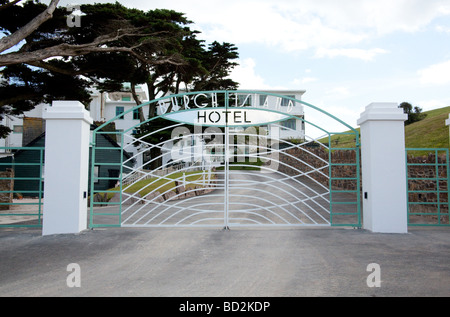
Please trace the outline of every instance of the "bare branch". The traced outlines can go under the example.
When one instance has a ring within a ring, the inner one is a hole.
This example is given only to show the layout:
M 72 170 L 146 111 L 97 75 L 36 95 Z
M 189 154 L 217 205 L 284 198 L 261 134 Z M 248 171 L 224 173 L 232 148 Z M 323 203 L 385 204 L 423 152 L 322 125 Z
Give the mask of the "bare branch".
M 52 0 L 47 9 L 37 16 L 27 24 L 12 34 L 1 39 L 0 40 L 0 53 L 12 47 L 17 44 L 28 36 L 34 31 L 42 24 L 53 17 L 53 13 L 56 7 L 60 0 Z
M 21 94 L 14 97 L 0 99 L 0 107 L 2 107 L 6 105 L 10 105 L 15 103 L 16 102 L 24 100 L 30 100 L 30 99 L 38 97 L 40 95 L 37 93 L 30 93 L 26 94 Z
M 78 70 L 62 68 L 50 63 L 41 61 L 36 61 L 34 62 L 29 62 L 26 64 L 33 66 L 51 71 L 53 72 L 71 76 L 86 75 L 91 72 L 96 70 L 94 69 Z
M 59 56 L 63 57 L 70 56 L 77 56 L 95 52 L 130 52 L 131 54 L 132 49 L 124 47 L 99 47 L 95 45 L 77 45 L 62 44 L 42 49 L 36 51 L 28 52 L 15 52 L 3 55 L 0 55 L 0 66 L 6 66 L 21 63 L 31 63 L 41 61 L 51 57 L 55 57 Z
M 154 40 L 154 36 L 158 35 L 165 32 L 146 34 L 133 33 L 133 31 L 139 30 L 139 28 L 132 28 L 128 29 L 122 30 L 105 35 L 100 36 L 90 43 L 77 45 L 75 44 L 67 44 L 65 43 L 30 52 L 22 51 L 0 55 L 0 67 L 21 63 L 25 63 L 32 64 L 37 62 L 41 62 L 48 58 L 62 56 L 60 57 L 86 55 L 86 54 L 98 52 L 124 52 L 129 53 L 143 62 L 153 64 L 160 64 L 169 63 L 177 65 L 184 65 L 185 61 L 177 60 L 176 56 L 172 56 L 159 60 L 150 59 L 136 52 L 135 49 L 149 43 Z M 140 42 L 139 44 L 129 47 L 106 46 L 106 44 L 119 40 L 124 37 L 148 37 L 148 39 Z

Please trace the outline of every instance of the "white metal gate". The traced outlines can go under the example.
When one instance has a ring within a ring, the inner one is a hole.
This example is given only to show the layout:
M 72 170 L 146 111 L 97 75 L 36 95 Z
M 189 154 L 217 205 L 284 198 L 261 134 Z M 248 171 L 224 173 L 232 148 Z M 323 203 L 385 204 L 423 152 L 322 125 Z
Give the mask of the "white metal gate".
M 314 137 L 307 136 L 303 108 L 307 104 L 293 98 L 268 93 L 216 91 L 190 93 L 166 97 L 156 101 L 160 115 L 120 132 L 103 132 L 100 126 L 94 133 L 94 141 L 101 134 L 115 134 L 120 137 L 121 149 L 120 162 L 101 163 L 102 151 L 112 151 L 110 147 L 93 143 L 91 189 L 91 226 L 154 227 L 201 226 L 223 227 L 250 226 L 301 226 L 360 225 L 359 190 L 359 162 L 358 135 L 352 130 L 346 134 L 355 134 L 355 147 L 342 149 L 355 152 L 354 162 L 333 162 L 333 153 L 343 150 L 316 141 L 326 136 L 331 142 L 331 133 L 313 124 L 310 126 L 325 133 Z M 120 166 L 118 177 L 105 176 L 104 167 Z M 99 188 L 99 181 L 117 181 L 117 186 L 106 190 Z M 335 167 L 349 167 L 354 175 L 335 173 Z M 349 182 L 354 186 L 337 187 L 336 183 Z

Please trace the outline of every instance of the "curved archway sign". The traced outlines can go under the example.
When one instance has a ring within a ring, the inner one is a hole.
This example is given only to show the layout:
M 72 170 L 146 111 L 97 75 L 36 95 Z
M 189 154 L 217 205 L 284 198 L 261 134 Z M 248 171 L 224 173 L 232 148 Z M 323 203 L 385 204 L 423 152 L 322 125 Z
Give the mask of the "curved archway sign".
M 91 201 L 90 226 L 121 226 L 154 227 L 200 226 L 226 227 L 241 226 L 361 226 L 360 206 L 359 149 L 359 133 L 334 116 L 293 96 L 259 91 L 209 91 L 205 92 L 192 92 L 167 96 L 127 110 L 99 127 L 93 132 L 90 193 Z M 140 108 L 146 112 L 156 110 L 157 115 L 140 122 L 133 122 L 120 131 L 103 131 L 104 127 L 113 122 L 118 126 L 124 126 L 128 118 Z M 113 161 L 111 154 L 115 148 L 99 143 L 102 135 L 115 135 L 120 144 L 121 159 Z M 329 132 L 338 124 L 345 132 Z
M 295 99 L 289 99 L 285 96 L 280 96 L 272 95 L 273 99 L 272 102 L 269 97 L 256 92 L 235 92 L 221 91 L 219 92 L 204 92 L 184 94 L 158 100 L 158 106 L 160 115 L 166 119 L 178 122 L 194 125 L 200 125 L 224 127 L 227 126 L 252 126 L 268 124 L 285 120 L 290 118 L 289 114 L 293 112 L 296 104 Z
M 282 113 L 260 109 L 243 109 L 221 108 L 215 108 L 213 109 L 194 109 L 166 114 L 162 116 L 166 119 L 178 122 L 194 125 L 200 125 L 224 127 L 247 126 L 256 126 L 274 123 L 286 120 L 290 118 L 290 116 Z

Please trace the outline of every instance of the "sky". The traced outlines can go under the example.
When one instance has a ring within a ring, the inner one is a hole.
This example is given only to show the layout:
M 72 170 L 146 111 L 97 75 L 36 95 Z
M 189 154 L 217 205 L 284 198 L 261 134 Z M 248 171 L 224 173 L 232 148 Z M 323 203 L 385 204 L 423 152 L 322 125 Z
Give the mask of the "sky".
M 367 105 L 373 102 L 389 102 L 400 103 L 405 101 L 420 107 L 425 111 L 450 105 L 450 0 L 247 0 L 229 0 L 225 1 L 207 0 L 119 0 L 124 6 L 144 10 L 151 10 L 156 8 L 171 9 L 184 13 L 193 24 L 189 26 L 202 32 L 197 37 L 209 43 L 215 41 L 232 43 L 239 49 L 239 66 L 233 70 L 231 77 L 240 84 L 240 89 L 268 89 L 305 90 L 302 100 L 333 114 L 350 125 L 356 127 L 356 122 Z M 62 0 L 61 5 L 112 1 Z

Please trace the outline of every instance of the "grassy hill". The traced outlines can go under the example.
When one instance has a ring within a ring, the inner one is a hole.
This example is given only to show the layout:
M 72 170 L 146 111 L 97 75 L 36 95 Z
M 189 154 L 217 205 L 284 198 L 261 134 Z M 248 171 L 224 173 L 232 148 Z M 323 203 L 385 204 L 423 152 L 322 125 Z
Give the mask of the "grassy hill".
M 445 125 L 445 121 L 448 117 L 450 112 L 450 107 L 446 107 L 425 112 L 427 114 L 426 118 L 418 122 L 416 122 L 405 127 L 405 144 L 407 148 L 449 148 L 449 127 Z
M 405 144 L 407 148 L 449 148 L 449 127 L 445 125 L 445 120 L 448 119 L 450 111 L 450 107 L 446 107 L 424 112 L 427 116 L 422 120 L 409 125 L 405 127 Z M 332 147 L 353 147 L 355 143 L 353 137 L 349 135 L 335 135 L 331 137 L 331 143 Z M 323 143 L 328 143 L 328 138 L 318 140 Z

